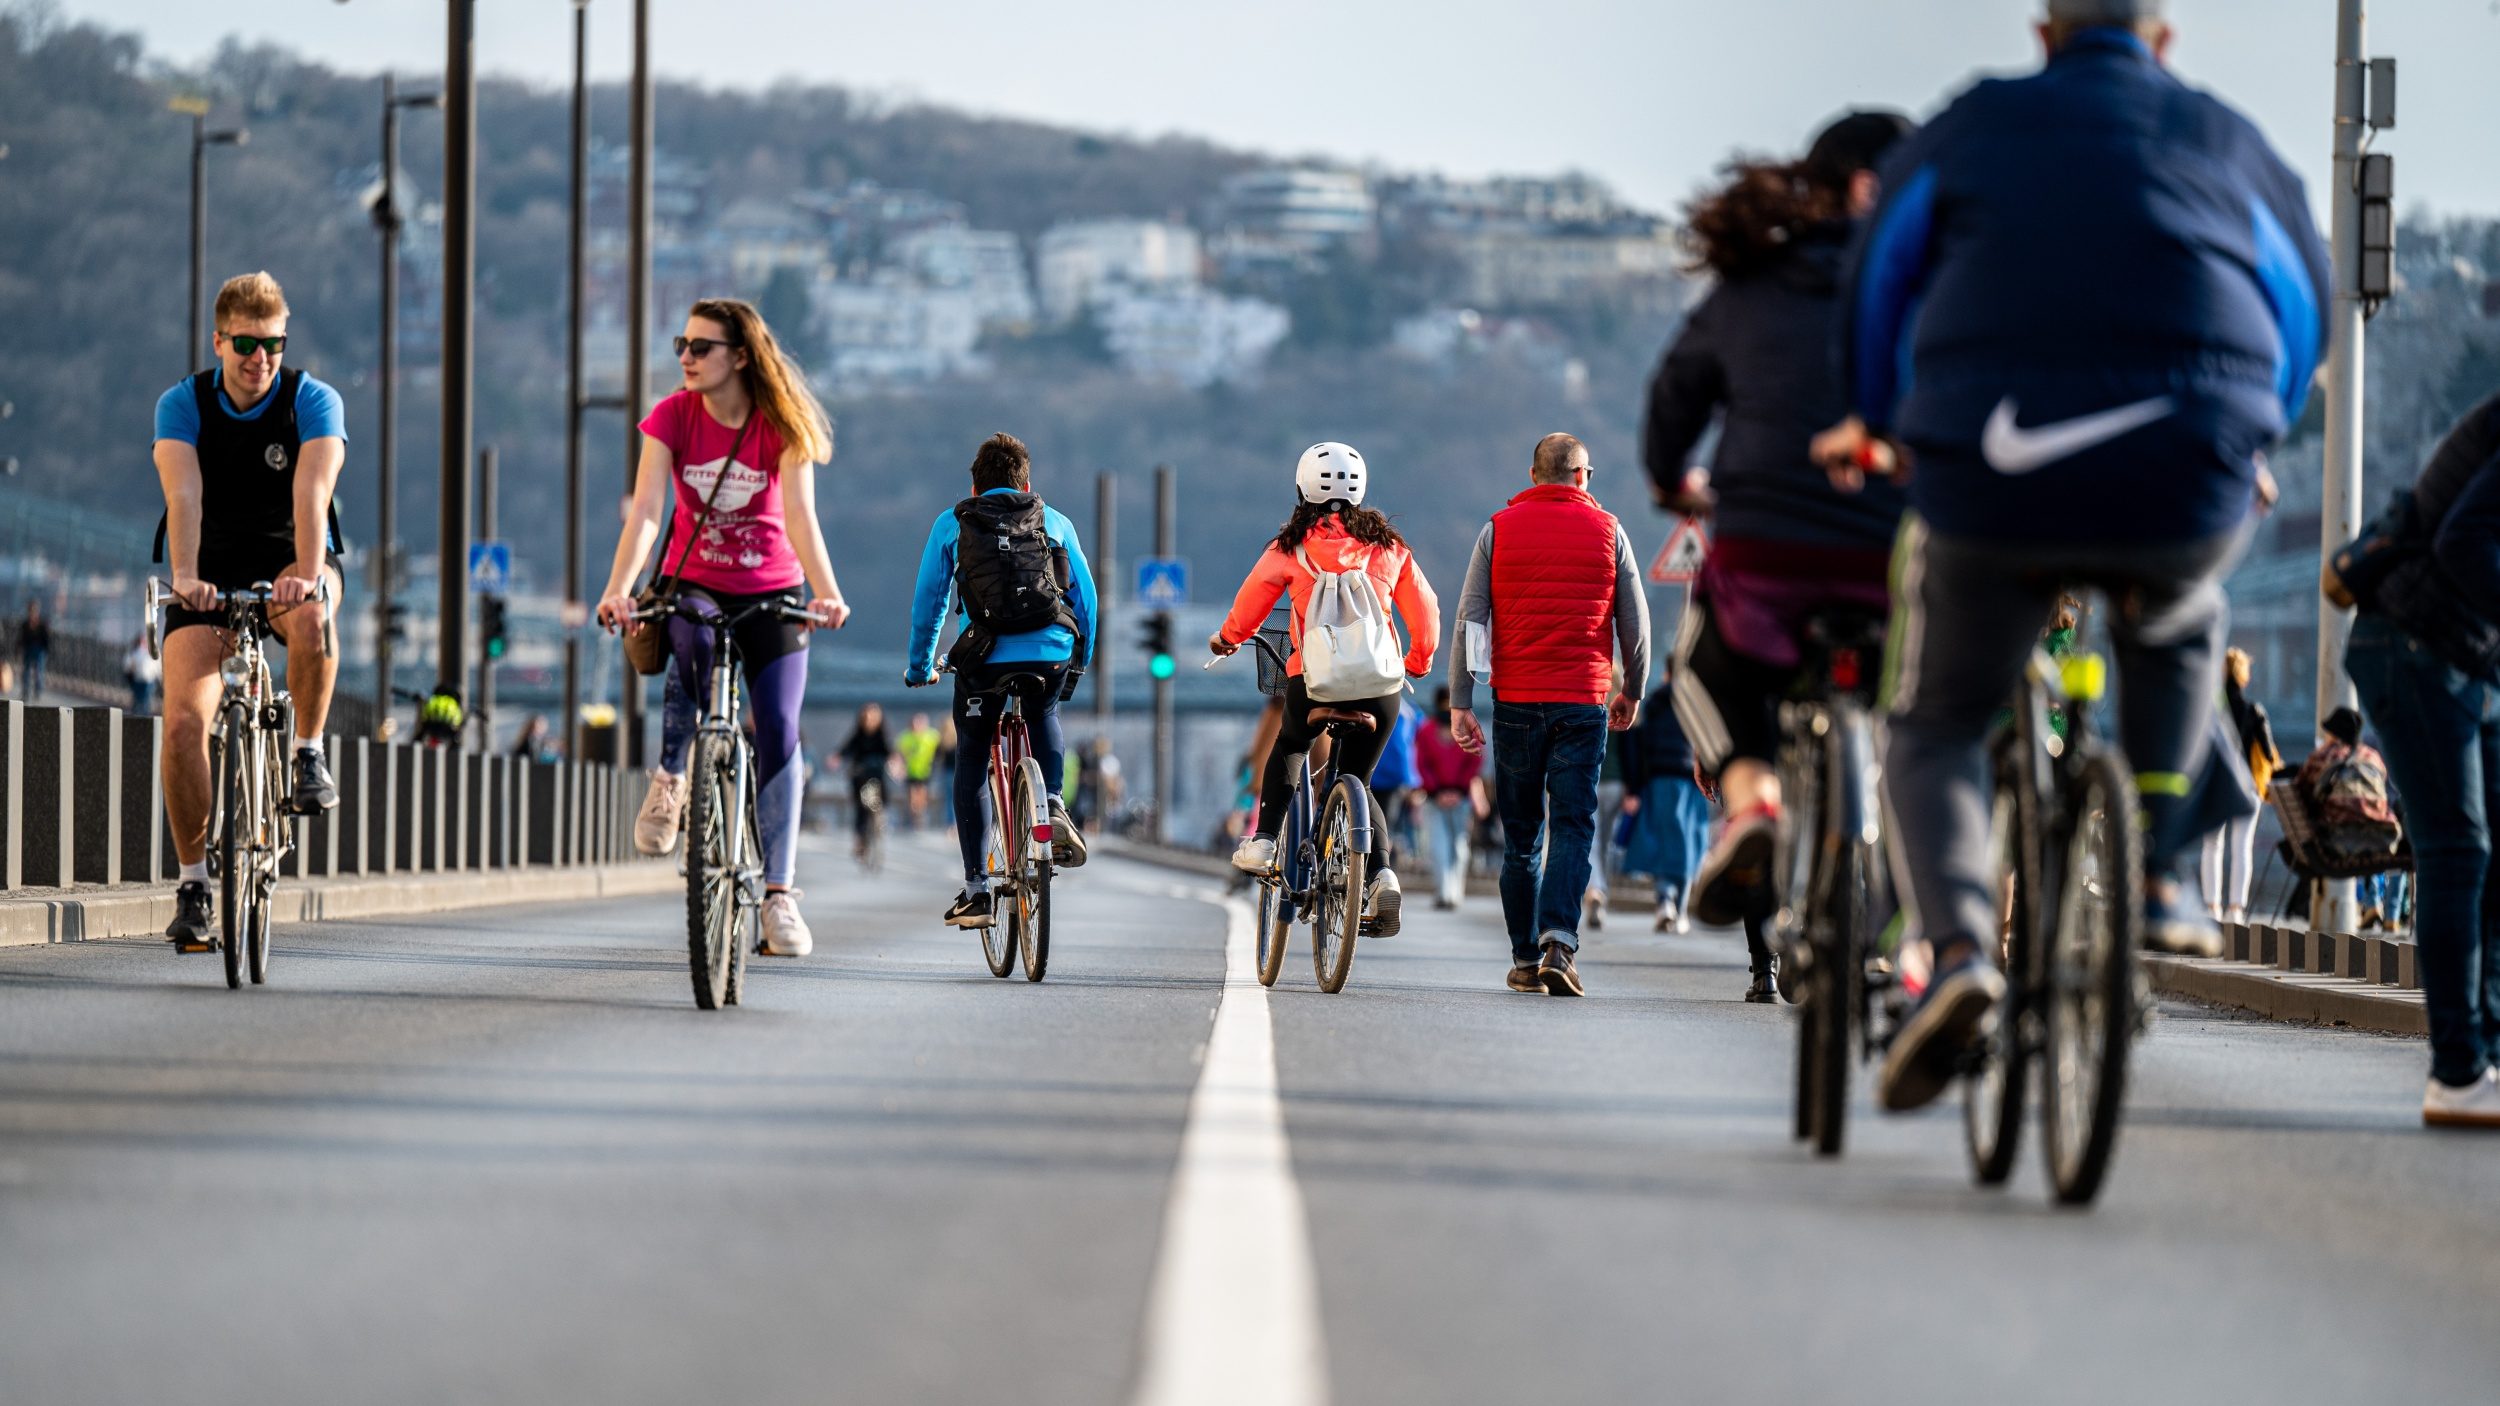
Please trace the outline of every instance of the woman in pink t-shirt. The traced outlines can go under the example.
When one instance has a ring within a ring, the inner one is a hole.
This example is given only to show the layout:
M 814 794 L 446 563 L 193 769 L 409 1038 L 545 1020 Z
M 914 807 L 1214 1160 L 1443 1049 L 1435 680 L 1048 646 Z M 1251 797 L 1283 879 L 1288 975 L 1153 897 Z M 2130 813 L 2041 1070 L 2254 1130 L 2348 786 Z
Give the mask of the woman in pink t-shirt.
M 773 955 L 804 956 L 813 946 L 792 886 L 803 773 L 797 762 L 799 712 L 805 691 L 808 631 L 839 628 L 849 617 L 816 514 L 814 467 L 832 456 L 831 423 L 759 314 L 743 300 L 709 299 L 695 303 L 675 344 L 684 384 L 647 415 L 636 487 L 598 613 L 610 630 L 624 628 L 633 612 L 633 587 L 649 558 L 672 493 L 674 510 L 659 573 L 679 581 L 681 598 L 705 613 L 732 611 L 776 596 L 797 604 L 812 587 L 807 627 L 756 614 L 736 628 L 735 641 L 752 707 L 758 773 L 757 808 L 767 894 L 763 915 L 765 950 Z M 683 618 L 668 624 L 674 669 L 665 697 L 661 759 L 635 825 L 635 846 L 646 854 L 666 854 L 675 844 L 686 794 L 685 759 L 711 674 L 711 635 Z

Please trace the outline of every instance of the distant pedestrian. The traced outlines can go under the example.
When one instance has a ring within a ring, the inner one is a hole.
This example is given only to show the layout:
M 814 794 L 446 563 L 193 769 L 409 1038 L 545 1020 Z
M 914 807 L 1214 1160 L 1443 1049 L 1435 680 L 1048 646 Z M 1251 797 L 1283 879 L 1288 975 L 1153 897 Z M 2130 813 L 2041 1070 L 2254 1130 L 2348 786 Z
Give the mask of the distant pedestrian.
M 2500 810 L 2500 664 L 2500 392 L 2473 408 L 2444 438 L 2416 480 L 2355 542 L 2335 552 L 2324 581 L 2330 599 L 2359 607 L 2343 660 L 2365 713 L 2383 741 L 2385 762 L 2411 828 L 2416 881 L 2414 930 L 2429 1028 L 2431 1067 L 2422 1105 L 2425 1124 L 2500 1127 L 2500 934 L 2491 929 L 2488 902 L 2494 890 L 2492 819 Z
M 161 663 L 149 650 L 145 631 L 136 636 L 124 660 L 125 677 L 131 692 L 130 711 L 134 714 L 148 714 L 154 710 L 162 675 Z
M 512 756 L 522 761 L 545 763 L 560 759 L 560 749 L 549 719 L 544 713 L 532 713 L 527 717 L 515 738 L 511 751 Z
M 1489 809 L 1484 790 L 1482 759 L 1461 746 L 1451 732 L 1451 690 L 1446 686 L 1436 689 L 1432 715 L 1418 729 L 1416 743 L 1418 786 L 1425 799 L 1424 820 L 1435 873 L 1435 907 L 1445 911 L 1458 909 L 1464 900 L 1472 831 L 1477 817 Z
M 1473 710 L 1478 678 L 1489 679 L 1494 697 L 1496 798 L 1505 844 L 1500 889 L 1511 948 L 1510 989 L 1577 996 L 1585 989 L 1574 959 L 1598 816 L 1598 784 L 1607 731 L 1633 727 L 1650 674 L 1648 611 L 1629 537 L 1589 493 L 1590 455 L 1573 435 L 1555 433 L 1538 442 L 1531 465 L 1532 484 L 1493 517 L 1476 541 L 1458 614 L 1450 673 L 1452 735 L 1470 752 L 1483 749 L 1487 737 Z M 1612 689 L 1616 653 L 1622 660 L 1622 686 Z
M 1416 738 L 1422 715 L 1410 698 L 1402 698 L 1388 738 L 1369 782 L 1389 826 L 1391 868 L 1401 866 L 1415 852 L 1413 814 L 1418 776 Z
M 2246 694 L 2252 675 L 2252 659 L 2246 651 L 2234 647 L 2225 653 L 2223 721 L 2249 771 L 2249 778 L 2261 807 L 2268 795 L 2271 777 L 2283 765 L 2265 708 Z M 2254 839 L 2258 815 L 2252 814 L 2208 835 L 2204 845 L 2204 890 L 2217 920 L 2245 921 L 2253 879 Z
M 1710 805 L 1694 775 L 1695 757 L 1674 710 L 1672 669 L 1663 669 L 1661 683 L 1645 703 L 1640 725 L 1622 736 L 1623 785 L 1636 822 L 1625 868 L 1651 876 L 1656 906 L 1655 931 L 1682 933 L 1691 929 L 1685 901 L 1708 838 Z
M 45 689 L 48 656 L 52 641 L 52 633 L 39 600 L 30 599 L 19 625 L 17 647 L 22 667 L 22 683 L 27 699 L 39 701 Z
M 913 830 L 925 828 L 941 737 L 926 713 L 915 713 L 895 747 L 903 762 L 908 821 Z

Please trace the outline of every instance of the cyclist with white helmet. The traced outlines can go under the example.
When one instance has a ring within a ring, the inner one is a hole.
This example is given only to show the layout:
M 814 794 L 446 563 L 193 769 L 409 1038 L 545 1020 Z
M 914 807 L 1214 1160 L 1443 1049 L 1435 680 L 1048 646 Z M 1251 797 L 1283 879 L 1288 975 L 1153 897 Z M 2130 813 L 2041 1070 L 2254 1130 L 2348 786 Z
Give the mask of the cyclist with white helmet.
M 1362 572 L 1378 597 L 1391 603 L 1410 641 L 1403 663 L 1408 676 L 1424 676 L 1432 666 L 1440 625 L 1438 600 L 1405 542 L 1382 512 L 1366 506 L 1368 471 L 1360 453 L 1343 443 L 1323 442 L 1304 451 L 1296 470 L 1297 503 L 1239 590 L 1224 624 L 1208 641 L 1213 653 L 1230 656 L 1255 634 L 1282 595 L 1292 598 L 1291 652 L 1281 730 L 1261 776 L 1256 824 L 1233 854 L 1236 869 L 1264 873 L 1276 864 L 1276 839 L 1293 786 L 1289 762 L 1310 750 L 1320 733 L 1309 717 L 1315 706 L 1369 713 L 1376 726 L 1345 734 L 1336 766 L 1346 775 L 1369 777 L 1388 739 L 1401 702 L 1397 687 L 1371 698 L 1335 699 L 1316 706 L 1306 686 L 1303 641 L 1310 599 L 1321 573 Z M 1385 822 L 1375 815 L 1370 879 L 1364 907 L 1367 933 L 1386 937 L 1398 931 L 1401 888 L 1387 861 Z

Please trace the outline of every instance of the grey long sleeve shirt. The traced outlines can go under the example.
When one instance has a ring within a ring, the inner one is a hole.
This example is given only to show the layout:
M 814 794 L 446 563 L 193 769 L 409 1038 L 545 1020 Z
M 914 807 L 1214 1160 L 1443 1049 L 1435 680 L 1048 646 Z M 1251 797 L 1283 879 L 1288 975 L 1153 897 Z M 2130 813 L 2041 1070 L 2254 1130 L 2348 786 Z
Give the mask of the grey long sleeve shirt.
M 1490 585 L 1494 527 L 1489 520 L 1476 541 L 1456 612 L 1449 647 L 1449 681 L 1453 708 L 1472 710 L 1479 673 L 1488 681 L 1491 674 L 1491 628 L 1495 606 Z M 1628 533 L 1616 523 L 1615 578 L 1612 618 L 1616 647 L 1623 666 L 1623 692 L 1636 699 L 1647 696 L 1652 665 L 1650 649 L 1651 626 L 1645 594 Z

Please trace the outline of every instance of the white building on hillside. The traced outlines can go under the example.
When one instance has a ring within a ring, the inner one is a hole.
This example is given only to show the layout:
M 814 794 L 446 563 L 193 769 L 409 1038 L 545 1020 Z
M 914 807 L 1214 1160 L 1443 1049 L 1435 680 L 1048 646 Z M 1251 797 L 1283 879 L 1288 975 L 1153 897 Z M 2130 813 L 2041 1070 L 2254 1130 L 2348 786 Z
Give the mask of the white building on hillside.
M 901 236 L 887 248 L 888 263 L 927 288 L 960 291 L 972 297 L 984 327 L 1029 325 L 1035 317 L 1035 303 L 1020 244 L 1012 232 L 974 229 L 958 223 L 925 228 Z
M 1244 172 L 1225 181 L 1217 201 L 1217 222 L 1220 227 L 1288 239 L 1314 246 L 1373 234 L 1376 204 L 1364 176 L 1355 172 L 1315 168 L 1281 167 Z
M 830 380 L 843 388 L 922 382 L 983 369 L 976 351 L 982 329 L 981 304 L 974 294 L 964 289 L 927 288 L 887 274 L 868 281 L 819 280 L 813 291 L 817 314 L 826 331 Z
M 1195 287 L 1199 281 L 1201 252 L 1197 233 L 1186 226 L 1157 221 L 1118 219 L 1061 223 L 1046 231 L 1036 244 L 1035 264 L 1040 307 L 1046 320 L 1055 325 L 1071 320 L 1108 290 L 1169 291 Z
M 1253 375 L 1291 330 L 1290 316 L 1283 307 L 1260 299 L 1231 297 L 1196 287 L 1168 292 L 1112 291 L 1094 304 L 1110 351 L 1125 369 L 1144 379 L 1171 381 L 1195 389 L 1223 381 L 1241 381 Z

